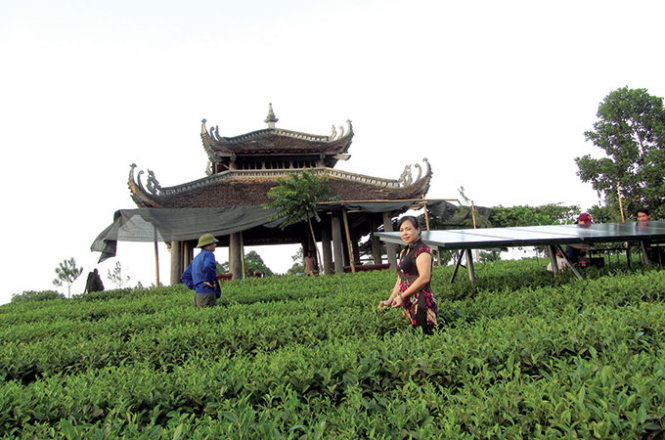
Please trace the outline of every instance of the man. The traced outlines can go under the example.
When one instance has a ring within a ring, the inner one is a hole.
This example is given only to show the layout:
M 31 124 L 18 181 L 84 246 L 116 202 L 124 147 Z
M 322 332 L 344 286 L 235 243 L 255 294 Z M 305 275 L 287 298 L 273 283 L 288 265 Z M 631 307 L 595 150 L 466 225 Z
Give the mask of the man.
M 650 211 L 646 208 L 639 208 L 636 212 L 636 217 L 637 221 L 641 223 L 645 223 L 649 221 L 650 219 Z
M 648 259 L 647 263 L 656 263 L 662 265 L 665 263 L 663 247 L 653 243 L 649 240 L 643 240 L 643 246 L 644 256 Z M 646 208 L 638 208 L 635 214 L 637 222 L 636 225 L 637 228 L 643 227 L 647 227 L 650 220 L 650 211 Z
M 181 281 L 189 288 L 195 291 L 195 305 L 197 308 L 204 307 L 211 307 L 216 305 L 216 300 L 221 297 L 221 289 L 217 279 L 217 266 L 214 254 L 218 241 L 211 233 L 207 233 L 200 236 L 197 247 L 201 249 L 200 253 L 196 256 L 181 276 Z

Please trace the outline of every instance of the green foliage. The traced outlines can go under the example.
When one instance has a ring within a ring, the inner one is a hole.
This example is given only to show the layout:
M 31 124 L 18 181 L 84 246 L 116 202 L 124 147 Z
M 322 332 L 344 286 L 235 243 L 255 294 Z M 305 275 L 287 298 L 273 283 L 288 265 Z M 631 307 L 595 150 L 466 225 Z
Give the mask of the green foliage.
M 564 206 L 557 204 L 549 204 L 535 207 L 525 206 L 521 206 L 505 207 L 501 206 L 493 207 L 489 219 L 490 227 L 513 227 L 518 226 L 549 225 L 571 223 L 575 217 L 579 214 L 580 210 L 578 206 Z
M 303 260 L 304 256 L 302 248 L 299 248 L 295 254 L 291 256 L 293 263 L 293 265 L 287 270 L 286 275 L 304 275 L 304 267 Z
M 267 196 L 272 200 L 267 204 L 263 204 L 264 208 L 276 210 L 276 214 L 270 218 L 275 219 L 284 219 L 279 228 L 284 229 L 290 225 L 306 221 L 311 235 L 311 242 L 316 251 L 318 261 L 322 261 L 316 244 L 316 238 L 312 224 L 312 217 L 319 223 L 321 220 L 316 208 L 318 202 L 329 200 L 331 191 L 324 183 L 329 179 L 326 175 L 319 177 L 311 170 L 304 169 L 301 173 L 287 173 L 287 177 L 283 179 L 278 179 L 278 185 L 270 189 Z
M 129 276 L 124 276 L 122 272 L 122 267 L 120 261 L 116 261 L 116 263 L 112 271 L 110 268 L 107 272 L 107 277 L 111 282 L 117 289 L 121 289 L 125 283 L 129 282 L 130 278 Z
M 599 120 L 593 124 L 593 130 L 585 132 L 586 139 L 603 150 L 606 156 L 598 159 L 586 155 L 575 159 L 579 169 L 578 174 L 583 182 L 591 182 L 594 189 L 603 193 L 608 204 L 618 211 L 618 189 L 621 193 L 625 212 L 627 217 L 631 216 L 638 207 L 645 206 L 650 207 L 655 217 L 662 217 L 665 213 L 665 207 L 661 202 L 665 196 L 665 120 L 665 111 L 662 98 L 649 95 L 646 89 L 631 89 L 625 87 L 616 90 L 607 95 L 599 107 L 597 115 Z
M 27 301 L 42 301 L 56 299 L 63 299 L 66 297 L 64 295 L 56 291 L 25 291 L 20 294 L 13 294 L 11 300 L 12 303 Z
M 73 257 L 68 260 L 63 260 L 55 270 L 57 278 L 53 280 L 53 284 L 57 286 L 62 286 L 63 284 L 67 284 L 68 291 L 68 295 L 71 296 L 71 284 L 80 276 L 83 271 L 83 268 L 77 268 L 75 260 Z
M 500 255 L 500 251 L 492 250 L 488 251 L 480 251 L 479 256 L 480 262 L 486 263 L 487 262 L 499 261 L 501 259 Z
M 290 225 L 305 221 L 309 221 L 312 217 L 319 223 L 320 218 L 317 212 L 316 207 L 317 202 L 327 200 L 330 190 L 325 184 L 328 178 L 324 176 L 320 178 L 311 170 L 303 170 L 302 173 L 287 173 L 288 178 L 278 179 L 278 185 L 272 188 L 267 194 L 271 201 L 263 206 L 268 209 L 272 209 L 277 212 L 271 219 L 285 219 L 279 227 L 283 229 Z
M 377 311 L 376 304 L 390 292 L 396 278 L 393 270 L 317 277 L 276 277 L 225 282 L 221 308 L 194 309 L 189 289 L 179 286 L 140 290 L 95 292 L 66 301 L 21 302 L 0 306 L 0 428 L 3 438 L 136 438 L 149 439 L 222 438 L 344 439 L 349 438 L 402 439 L 435 438 L 467 439 L 490 438 L 546 439 L 561 438 L 650 439 L 665 427 L 665 293 L 665 272 L 642 266 L 630 271 L 623 265 L 586 272 L 583 281 L 564 273 L 558 278 L 544 270 L 545 259 L 477 264 L 478 285 L 475 292 L 465 279 L 449 283 L 452 267 L 434 267 L 432 285 L 438 299 L 442 326 L 431 338 L 410 330 L 399 310 Z
M 622 222 L 623 220 L 618 206 L 613 206 L 617 203 L 614 201 L 606 201 L 605 205 L 595 205 L 589 208 L 588 212 L 593 218 L 595 223 L 601 223 Z
M 476 223 L 478 227 L 508 227 L 538 225 L 547 225 L 571 223 L 580 212 L 580 207 L 576 205 L 547 204 L 538 206 L 528 206 L 524 205 L 508 207 L 498 206 L 488 208 L 476 207 Z M 444 229 L 452 227 L 459 228 L 468 228 L 473 227 L 472 210 L 472 206 L 458 206 L 447 221 L 438 218 L 434 215 L 430 215 L 430 229 Z M 424 214 L 418 220 L 425 224 Z
M 247 273 L 252 272 L 260 272 L 264 274 L 264 276 L 270 276 L 274 275 L 274 274 L 269 267 L 267 267 L 261 256 L 255 251 L 251 251 L 245 255 L 245 269 Z M 218 265 L 218 273 L 230 273 L 229 261 L 219 264 Z

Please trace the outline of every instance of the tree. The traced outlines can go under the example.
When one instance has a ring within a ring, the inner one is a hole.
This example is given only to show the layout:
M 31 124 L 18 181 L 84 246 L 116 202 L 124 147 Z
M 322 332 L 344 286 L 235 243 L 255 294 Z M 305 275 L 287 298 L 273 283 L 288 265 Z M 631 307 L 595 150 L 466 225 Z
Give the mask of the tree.
M 13 294 L 11 299 L 11 303 L 15 303 L 27 301 L 41 301 L 57 299 L 63 299 L 66 297 L 64 295 L 58 292 L 54 291 L 25 291 L 20 294 Z
M 665 206 L 662 202 L 665 194 L 665 111 L 662 98 L 649 95 L 646 89 L 631 89 L 625 87 L 616 90 L 607 95 L 600 105 L 597 113 L 598 121 L 593 124 L 593 130 L 585 132 L 586 139 L 603 150 L 607 157 L 597 159 L 587 155 L 575 159 L 579 169 L 578 174 L 583 182 L 590 182 L 595 189 L 604 195 L 606 203 L 618 213 L 620 204 L 627 216 L 633 213 L 640 206 L 650 207 L 655 217 L 662 217 L 665 213 Z M 620 213 L 615 218 L 621 219 Z
M 303 221 L 307 222 L 318 260 L 321 260 L 312 223 L 313 218 L 317 223 L 321 221 L 316 209 L 317 203 L 328 199 L 329 189 L 325 184 L 328 176 L 318 177 L 310 170 L 303 170 L 301 174 L 288 173 L 286 178 L 278 179 L 278 185 L 270 189 L 268 196 L 272 201 L 262 206 L 268 209 L 274 209 L 277 213 L 270 218 L 285 220 L 279 225 L 282 230 L 289 226 Z
M 304 275 L 304 269 L 303 258 L 304 256 L 302 248 L 299 248 L 297 252 L 292 257 L 293 265 L 287 270 L 286 275 Z
M 255 251 L 251 251 L 245 255 L 245 267 L 247 271 L 260 272 L 265 276 L 270 276 L 275 275 L 266 265 L 259 254 Z
M 249 273 L 250 271 L 255 272 L 261 272 L 265 276 L 273 276 L 274 274 L 266 265 L 261 256 L 255 251 L 250 251 L 249 253 L 245 254 L 244 259 L 246 272 Z M 228 261 L 218 265 L 218 273 L 228 273 L 230 270 L 229 263 Z
M 68 296 L 71 297 L 71 286 L 76 279 L 80 276 L 83 271 L 83 268 L 77 268 L 75 260 L 72 256 L 72 258 L 68 260 L 63 260 L 55 270 L 57 278 L 53 280 L 53 284 L 59 287 L 63 285 L 63 284 L 67 284 L 68 292 Z
M 575 205 L 566 206 L 555 204 L 549 204 L 545 205 L 532 207 L 524 205 L 509 207 L 497 206 L 492 208 L 489 217 L 489 222 L 492 227 L 511 227 L 541 225 L 549 225 L 571 223 L 580 211 L 579 207 Z
M 129 282 L 130 278 L 128 275 L 125 279 L 122 273 L 122 269 L 120 261 L 117 261 L 113 270 L 108 269 L 107 274 L 107 278 L 115 285 L 117 289 L 121 289 L 125 282 Z

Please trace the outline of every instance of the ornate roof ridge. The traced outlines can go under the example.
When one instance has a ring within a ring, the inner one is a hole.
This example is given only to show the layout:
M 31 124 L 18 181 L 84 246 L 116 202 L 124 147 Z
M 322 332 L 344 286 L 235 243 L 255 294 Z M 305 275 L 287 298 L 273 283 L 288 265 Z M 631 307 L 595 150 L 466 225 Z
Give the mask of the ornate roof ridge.
M 287 177 L 288 174 L 295 174 L 302 173 L 304 169 L 258 170 L 229 170 L 180 185 L 162 188 L 151 170 L 148 170 L 148 177 L 147 188 L 143 186 L 141 180 L 142 170 L 134 177 L 134 170 L 137 164 L 131 164 L 129 179 L 129 184 L 132 194 L 136 194 L 136 190 L 146 195 L 157 196 L 170 196 L 217 184 L 225 180 L 258 178 L 275 179 Z M 316 175 L 324 175 L 350 181 L 373 185 L 378 187 L 398 189 L 414 186 L 423 186 L 425 192 L 427 191 L 431 177 L 431 168 L 428 160 L 423 158 L 426 168 L 424 174 L 420 164 L 413 165 L 418 171 L 418 176 L 414 179 L 411 173 L 411 165 L 407 165 L 401 175 L 399 180 L 374 177 L 350 172 L 327 167 L 309 168 Z
M 317 135 L 278 128 L 270 128 L 258 130 L 248 133 L 232 137 L 219 136 L 219 127 L 216 125 L 208 130 L 206 126 L 207 120 L 203 118 L 202 123 L 201 134 L 206 136 L 219 144 L 237 144 L 247 142 L 270 134 L 304 140 L 314 142 L 326 142 L 324 143 L 336 142 L 342 139 L 348 138 L 353 136 L 353 128 L 351 120 L 346 120 L 348 128 L 346 131 L 343 126 L 339 126 L 339 133 L 333 124 L 331 136 Z

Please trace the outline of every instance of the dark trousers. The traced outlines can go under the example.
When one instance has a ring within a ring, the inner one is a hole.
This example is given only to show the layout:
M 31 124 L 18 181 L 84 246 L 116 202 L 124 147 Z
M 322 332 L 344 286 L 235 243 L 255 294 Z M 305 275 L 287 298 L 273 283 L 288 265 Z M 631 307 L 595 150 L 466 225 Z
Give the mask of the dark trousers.
M 211 307 L 216 305 L 216 294 L 212 293 L 209 294 L 205 293 L 196 293 L 194 296 L 194 301 L 195 307 L 199 308 L 204 307 Z

